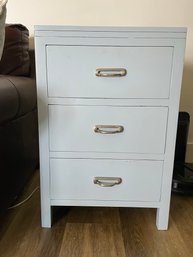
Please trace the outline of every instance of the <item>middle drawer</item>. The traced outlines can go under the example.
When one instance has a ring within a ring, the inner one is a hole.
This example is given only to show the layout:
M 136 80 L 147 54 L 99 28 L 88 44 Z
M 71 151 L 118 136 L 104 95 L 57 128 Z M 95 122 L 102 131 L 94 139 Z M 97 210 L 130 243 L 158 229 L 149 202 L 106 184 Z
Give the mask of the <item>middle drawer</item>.
M 168 108 L 166 107 L 138 107 L 92 106 L 76 106 L 54 105 L 49 105 L 49 143 L 50 151 L 101 152 L 106 152 L 119 153 L 123 152 L 132 153 L 146 153 L 163 154 L 165 149 L 165 143 Z

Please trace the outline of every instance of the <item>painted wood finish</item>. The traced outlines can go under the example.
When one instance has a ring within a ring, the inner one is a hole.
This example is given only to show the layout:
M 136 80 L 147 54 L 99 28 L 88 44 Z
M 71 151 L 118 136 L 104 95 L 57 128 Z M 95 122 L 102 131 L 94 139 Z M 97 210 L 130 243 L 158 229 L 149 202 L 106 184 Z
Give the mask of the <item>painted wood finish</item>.
M 48 45 L 46 49 L 47 59 L 47 68 L 53 72 L 48 73 L 48 95 L 51 97 L 78 97 L 113 98 L 168 98 L 170 85 L 173 53 L 173 47 L 161 47 L 157 46 L 139 47 L 128 47 L 108 46 L 104 47 L 88 46 L 52 46 Z M 96 77 L 96 68 L 126 68 L 127 74 L 121 78 L 115 77 L 105 78 L 107 77 Z M 55 63 L 60 63 L 60 65 L 56 67 Z
M 111 205 L 116 205 L 116 201 L 155 201 L 160 202 L 163 161 L 149 161 L 113 160 L 100 160 L 94 159 L 90 160 L 80 159 L 50 159 L 50 175 L 51 199 L 64 199 L 71 200 L 75 199 L 80 200 L 88 200 L 92 201 L 97 200 L 103 200 L 105 206 L 105 201 L 113 201 Z M 120 177 L 122 181 L 121 183 L 110 187 L 101 186 L 93 183 L 94 179 L 98 177 Z
M 168 225 L 172 176 L 176 134 L 186 34 L 186 28 L 136 28 L 80 27 L 52 26 L 35 26 L 35 35 L 36 60 L 40 145 L 41 199 L 42 227 L 51 227 L 51 207 L 59 205 L 102 206 L 152 207 L 157 209 L 157 216 L 156 221 L 158 229 L 163 230 L 167 229 Z M 121 178 L 121 183 L 109 186 L 112 181 L 106 181 L 105 177 L 116 178 Z M 93 177 L 105 178 L 96 185 L 93 181 Z
M 168 107 L 134 107 L 94 106 L 73 106 L 51 105 L 49 107 L 49 139 L 50 151 L 94 152 L 124 152 L 141 154 L 139 153 L 150 153 L 163 154 L 165 151 L 165 138 L 167 125 L 168 111 Z M 104 130 L 107 134 L 99 133 L 95 132 L 96 125 L 107 126 Z M 108 134 L 110 132 L 116 131 L 116 126 L 114 129 L 108 126 L 112 126 L 114 125 L 123 127 L 123 131 L 119 133 Z

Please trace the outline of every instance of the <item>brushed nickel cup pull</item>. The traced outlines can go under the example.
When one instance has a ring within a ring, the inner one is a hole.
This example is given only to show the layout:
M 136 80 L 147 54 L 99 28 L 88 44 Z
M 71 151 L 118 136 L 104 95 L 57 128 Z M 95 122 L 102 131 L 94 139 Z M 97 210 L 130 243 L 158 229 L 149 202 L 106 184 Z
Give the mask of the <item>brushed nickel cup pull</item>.
M 106 134 L 111 134 L 122 133 L 124 131 L 124 127 L 120 125 L 95 125 L 94 130 L 95 133 Z
M 96 71 L 96 76 L 101 77 L 121 77 L 126 76 L 127 72 L 127 70 L 123 68 L 97 68 Z
M 122 179 L 119 177 L 95 177 L 93 181 L 94 183 L 95 184 L 96 184 L 102 187 L 110 187 L 121 184 L 122 183 Z

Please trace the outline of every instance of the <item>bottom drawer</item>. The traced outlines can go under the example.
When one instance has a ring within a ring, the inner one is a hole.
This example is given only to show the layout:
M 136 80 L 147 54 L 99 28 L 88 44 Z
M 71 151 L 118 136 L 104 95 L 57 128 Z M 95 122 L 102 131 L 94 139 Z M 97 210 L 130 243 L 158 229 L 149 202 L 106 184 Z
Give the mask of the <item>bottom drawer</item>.
M 162 171 L 163 161 L 131 160 L 116 160 L 82 159 L 50 159 L 50 173 L 51 195 L 51 199 L 80 200 L 106 200 L 137 201 L 159 201 L 160 199 L 161 184 L 162 178 Z

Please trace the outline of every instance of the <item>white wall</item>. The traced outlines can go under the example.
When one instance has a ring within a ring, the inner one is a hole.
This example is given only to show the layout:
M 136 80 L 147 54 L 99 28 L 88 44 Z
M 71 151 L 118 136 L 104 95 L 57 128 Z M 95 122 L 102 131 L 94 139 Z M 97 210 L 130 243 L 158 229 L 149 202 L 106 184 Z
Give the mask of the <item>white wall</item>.
M 193 0 L 127 0 L 71 0 L 67 1 L 63 0 L 49 0 L 8 0 L 7 11 L 7 23 L 20 23 L 24 24 L 29 28 L 31 37 L 33 37 L 33 26 L 36 24 L 51 24 L 74 25 L 84 25 L 137 26 L 180 26 L 188 28 L 188 34 L 185 61 L 184 75 L 183 80 L 180 110 L 189 112 L 192 118 L 189 134 L 189 141 L 187 157 L 187 161 L 193 161 Z

